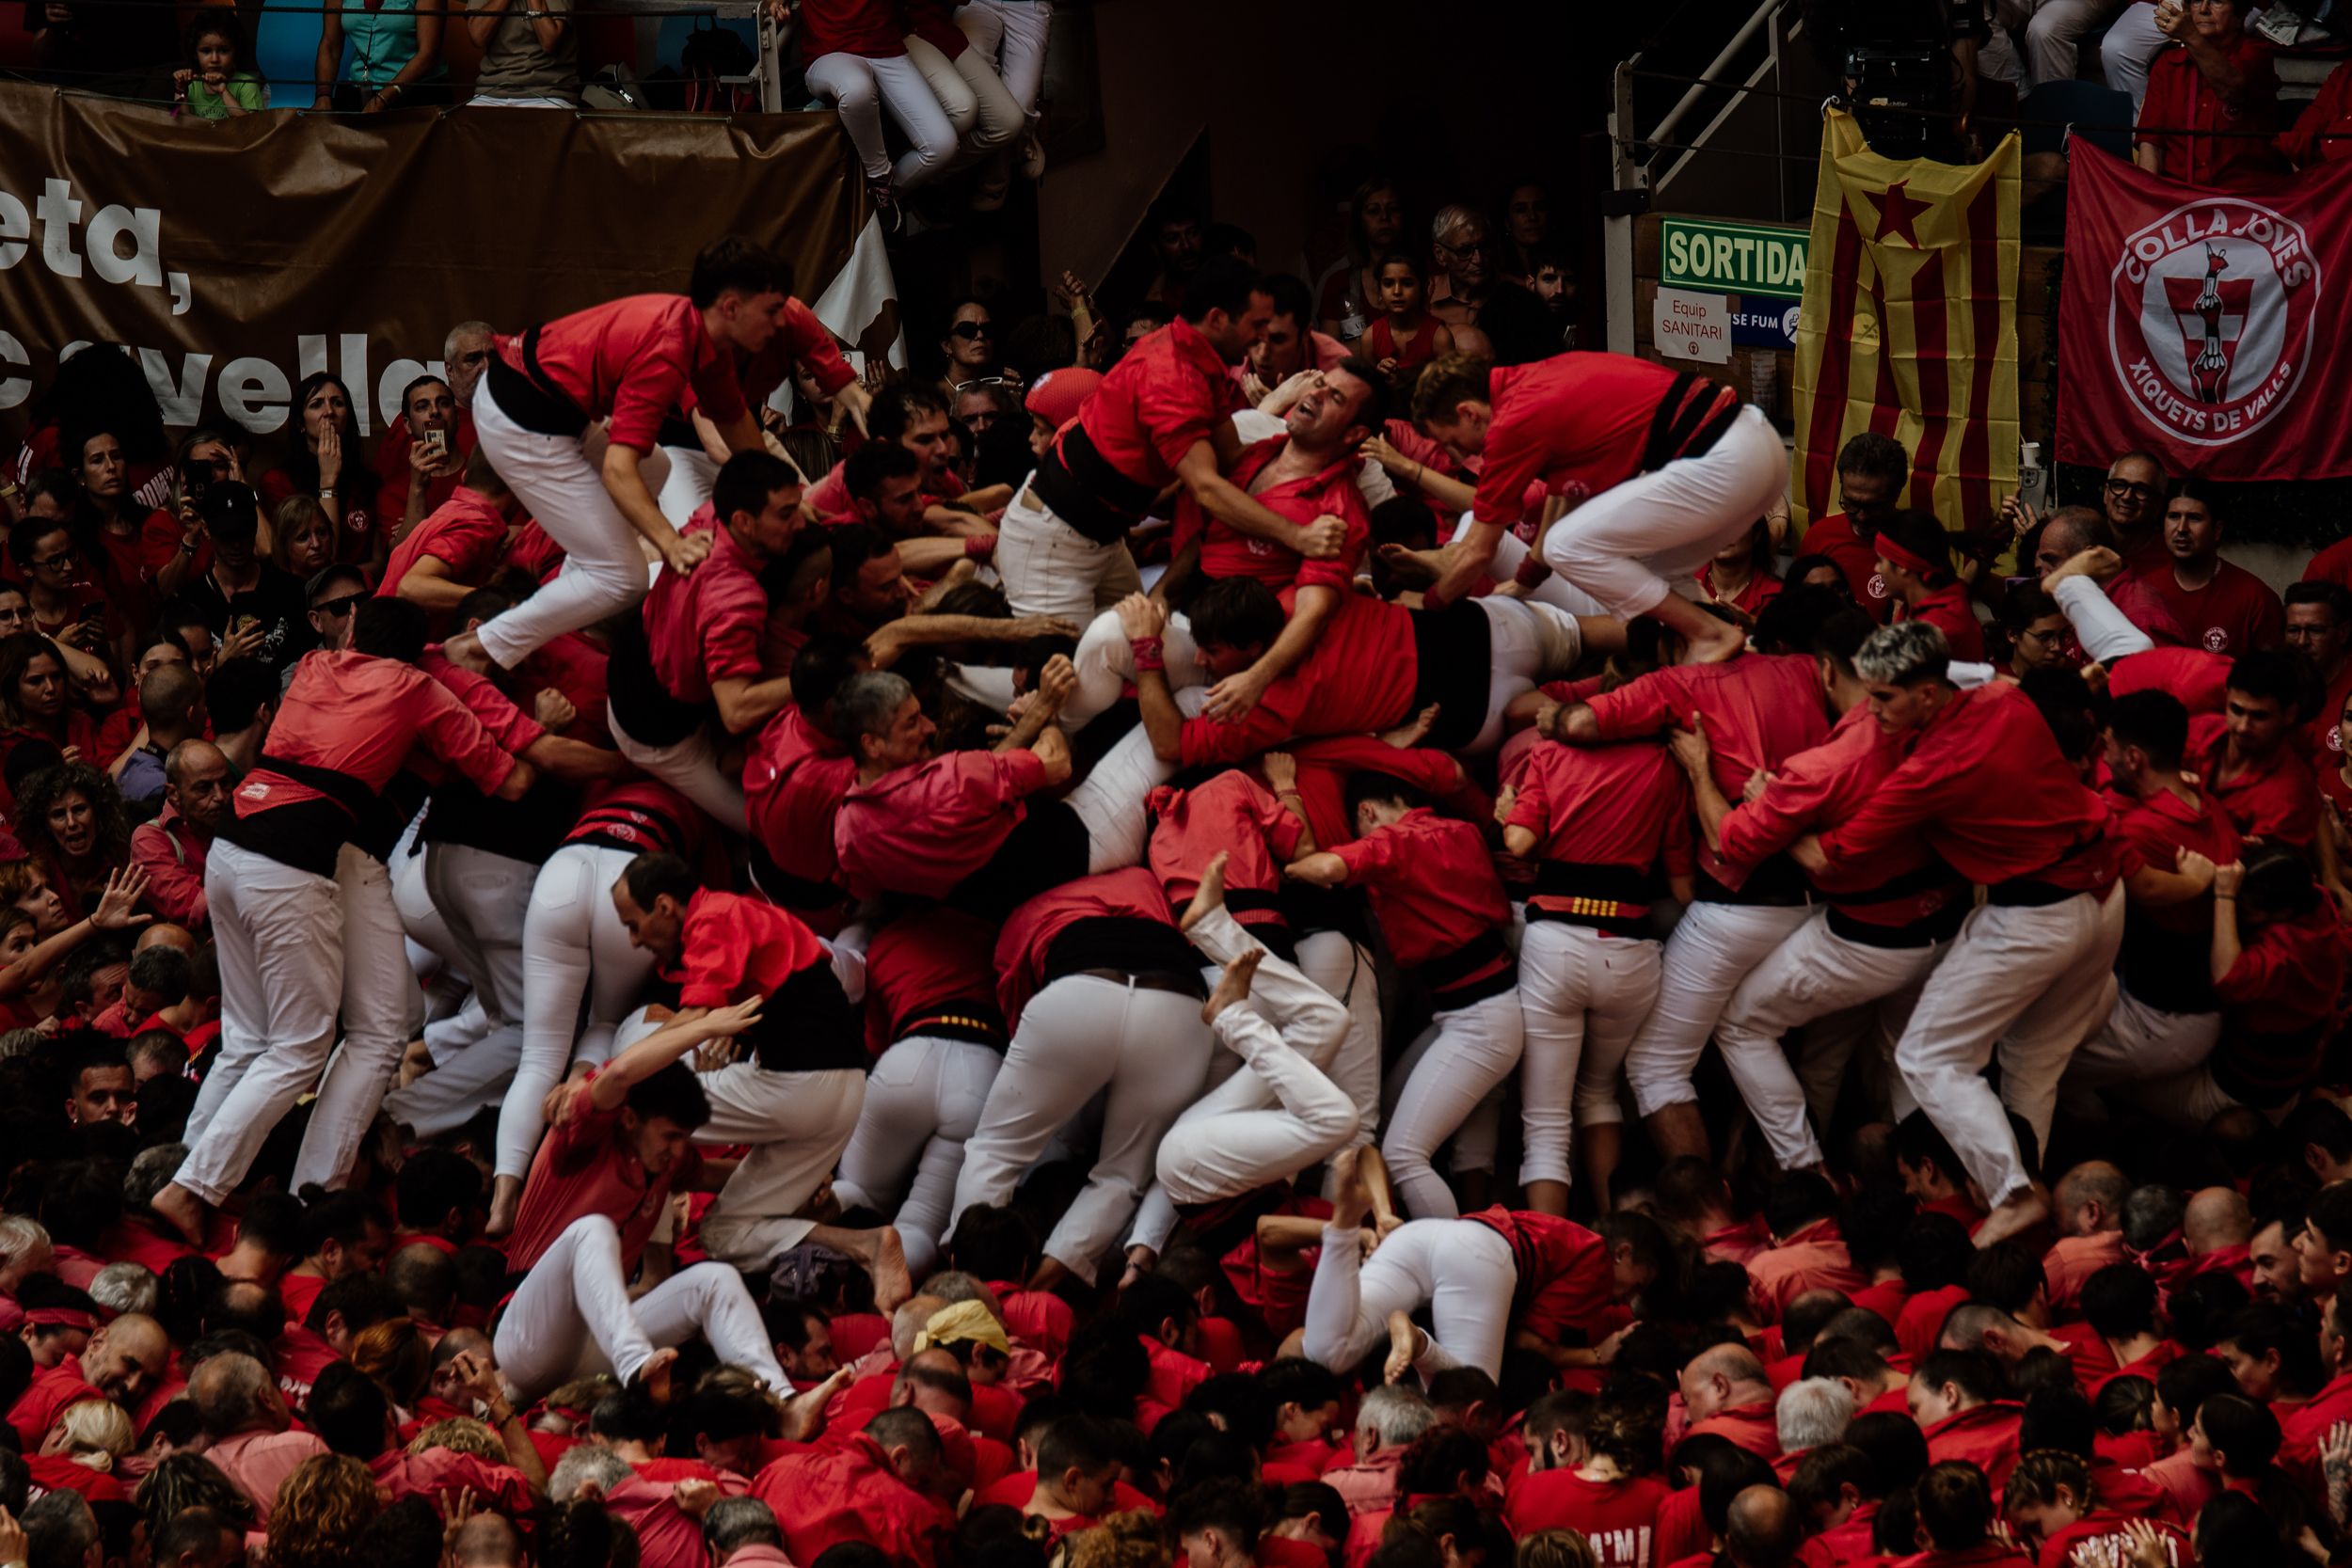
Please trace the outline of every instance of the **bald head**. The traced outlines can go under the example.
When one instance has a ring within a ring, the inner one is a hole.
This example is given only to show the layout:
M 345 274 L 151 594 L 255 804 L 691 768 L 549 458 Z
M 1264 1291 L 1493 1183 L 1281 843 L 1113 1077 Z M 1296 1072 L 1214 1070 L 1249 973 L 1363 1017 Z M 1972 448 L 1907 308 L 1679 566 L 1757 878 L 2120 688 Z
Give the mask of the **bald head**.
M 2209 1187 L 2193 1194 L 2185 1208 L 2182 1223 L 2183 1240 L 2190 1256 L 2201 1256 L 2229 1247 L 2245 1245 L 2251 1242 L 2253 1230 L 2250 1209 L 2247 1199 L 2232 1187 Z
M 946 1350 L 932 1346 L 905 1359 L 893 1383 L 891 1404 L 896 1407 L 911 1405 L 929 1414 L 944 1415 L 961 1421 L 969 1416 L 973 1390 L 962 1365 Z
M 139 681 L 137 695 L 142 718 L 150 727 L 175 728 L 186 724 L 197 708 L 200 707 L 204 693 L 203 679 L 184 663 L 163 664 L 148 672 Z
M 198 1366 L 189 1377 L 188 1395 L 208 1433 L 217 1439 L 250 1431 L 274 1432 L 286 1430 L 291 1421 L 281 1401 L 276 1398 L 277 1381 L 271 1370 L 250 1355 L 232 1352 L 212 1355 Z
M 2007 1310 L 1983 1303 L 1966 1303 L 1949 1311 L 1936 1342 L 1940 1350 L 1982 1350 L 2007 1360 L 2019 1352 L 2016 1342 L 2023 1326 Z
M 2056 1223 L 2063 1236 L 2085 1236 L 2120 1228 L 2122 1209 L 2131 1190 L 2130 1179 L 2114 1164 L 2091 1160 L 2070 1168 L 2058 1180 L 2053 1192 Z
M 82 1357 L 84 1377 L 108 1399 L 127 1406 L 154 1386 L 165 1371 L 169 1353 L 168 1338 L 156 1319 L 136 1313 L 120 1316 L 93 1335 Z
M 938 1296 L 919 1294 L 911 1298 L 897 1308 L 892 1317 L 891 1344 L 894 1355 L 903 1363 L 914 1355 L 914 1340 L 932 1317 L 952 1304 Z
M 496 1513 L 476 1513 L 462 1526 L 450 1548 L 450 1561 L 453 1568 L 518 1568 L 522 1560 L 521 1544 L 514 1527 L 503 1517 Z
M 1787 1493 L 1774 1486 L 1758 1484 L 1748 1487 L 1734 1496 L 1726 1514 L 1725 1549 L 1730 1560 L 1740 1568 L 1782 1568 L 1793 1561 L 1803 1539 L 1796 1509 Z
M 1680 1390 L 1692 1421 L 1704 1421 L 1727 1409 L 1760 1403 L 1771 1404 L 1773 1395 L 1766 1371 L 1759 1358 L 1742 1344 L 1725 1343 L 1702 1351 L 1686 1365 L 1679 1377 Z

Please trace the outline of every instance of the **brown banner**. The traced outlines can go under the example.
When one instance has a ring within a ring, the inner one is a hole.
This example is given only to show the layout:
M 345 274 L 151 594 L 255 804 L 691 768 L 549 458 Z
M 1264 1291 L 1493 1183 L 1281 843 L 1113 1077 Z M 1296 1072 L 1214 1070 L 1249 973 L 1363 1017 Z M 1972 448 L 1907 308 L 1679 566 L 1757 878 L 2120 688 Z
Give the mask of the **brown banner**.
M 483 108 L 349 117 L 273 112 L 213 123 L 151 107 L 0 82 L 0 435 L 13 444 L 63 353 L 85 341 L 123 342 L 135 352 L 173 427 L 226 419 L 266 436 L 287 425 L 292 390 L 306 373 L 331 369 L 350 386 L 364 432 L 382 431 L 405 384 L 440 357 L 448 328 L 474 317 L 508 331 L 625 293 L 683 290 L 695 250 L 715 236 L 739 231 L 768 241 L 792 262 L 798 293 L 855 346 L 880 353 L 897 332 L 895 304 L 844 136 L 831 114 L 686 117 Z

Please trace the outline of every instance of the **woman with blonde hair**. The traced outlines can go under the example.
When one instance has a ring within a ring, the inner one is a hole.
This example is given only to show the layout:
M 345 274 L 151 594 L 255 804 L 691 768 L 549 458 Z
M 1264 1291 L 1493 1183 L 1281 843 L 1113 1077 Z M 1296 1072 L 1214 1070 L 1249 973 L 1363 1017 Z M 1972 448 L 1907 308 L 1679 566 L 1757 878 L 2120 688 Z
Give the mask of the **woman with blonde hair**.
M 359 1568 L 355 1545 L 362 1529 L 378 1513 L 380 1505 L 373 1479 L 366 1465 L 346 1455 L 317 1454 L 301 1464 L 281 1484 L 269 1514 L 267 1556 L 271 1568 Z
M 38 1452 L 24 1459 L 33 1484 L 49 1491 L 63 1489 L 80 1492 L 88 1502 L 128 1502 L 129 1494 L 113 1473 L 115 1464 L 135 1445 L 136 1434 L 127 1415 L 116 1403 L 101 1399 L 87 1399 L 67 1406 L 46 1435 Z

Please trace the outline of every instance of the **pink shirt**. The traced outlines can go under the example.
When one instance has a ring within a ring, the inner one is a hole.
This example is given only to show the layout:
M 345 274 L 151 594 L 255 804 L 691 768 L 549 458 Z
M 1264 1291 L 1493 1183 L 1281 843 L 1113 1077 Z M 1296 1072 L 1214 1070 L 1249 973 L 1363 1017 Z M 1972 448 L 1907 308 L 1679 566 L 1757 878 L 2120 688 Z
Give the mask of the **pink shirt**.
M 265 1524 L 280 1487 L 300 1465 L 312 1456 L 330 1451 L 316 1434 L 302 1430 L 279 1433 L 247 1432 L 215 1440 L 204 1454 L 255 1501 L 257 1523 Z
M 958 751 L 894 771 L 868 784 L 852 784 L 842 801 L 834 829 L 841 879 L 852 896 L 863 898 L 887 891 L 927 897 L 943 897 L 988 862 L 1026 814 L 1021 799 L 1044 786 L 1044 765 L 1032 752 Z

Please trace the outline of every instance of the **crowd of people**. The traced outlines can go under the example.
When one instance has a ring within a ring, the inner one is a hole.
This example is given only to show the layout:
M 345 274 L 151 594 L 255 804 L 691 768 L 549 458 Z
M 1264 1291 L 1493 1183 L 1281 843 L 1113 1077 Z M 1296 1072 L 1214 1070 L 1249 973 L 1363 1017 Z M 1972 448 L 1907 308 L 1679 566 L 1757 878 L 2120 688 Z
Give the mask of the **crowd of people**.
M 0 1564 L 282 1568 L 1596 1568 L 2330 1563 L 2352 1550 L 2352 1117 L 2338 1098 L 2352 846 L 2352 542 L 2324 551 L 2284 594 L 2224 557 L 2227 499 L 2143 452 L 2116 453 L 2092 503 L 1943 525 L 1899 503 L 1914 454 L 1874 434 L 1836 459 L 1837 511 L 1793 529 L 1781 436 L 1722 381 L 1573 345 L 1541 187 L 1438 212 L 1423 250 L 1378 178 L 1356 193 L 1352 247 L 1316 280 L 1262 273 L 1246 234 L 1164 210 L 1150 288 L 1106 311 L 1068 277 L 1061 314 L 1003 344 L 982 299 L 927 323 L 937 377 L 861 375 L 757 243 L 712 241 L 682 283 L 544 322 L 458 323 L 372 451 L 341 381 L 310 376 L 277 451 L 232 428 L 170 434 L 134 357 L 98 344 L 61 365 L 0 488 Z

